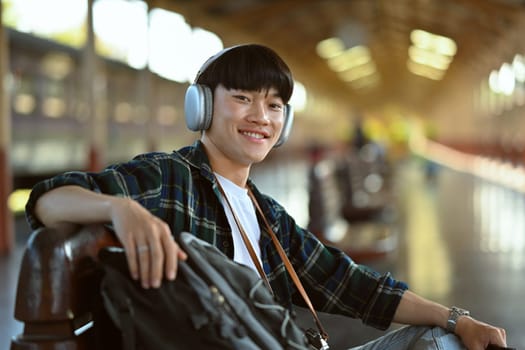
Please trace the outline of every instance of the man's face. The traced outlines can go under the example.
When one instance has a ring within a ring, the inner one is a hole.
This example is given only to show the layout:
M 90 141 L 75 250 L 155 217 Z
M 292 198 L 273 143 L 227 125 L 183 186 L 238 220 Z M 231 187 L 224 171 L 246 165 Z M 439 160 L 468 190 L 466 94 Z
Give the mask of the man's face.
M 225 157 L 231 162 L 237 165 L 246 166 L 262 161 L 277 142 L 283 126 L 284 116 L 284 105 L 282 100 L 277 94 L 277 90 L 273 88 L 261 91 L 249 91 L 232 89 L 228 90 L 220 84 L 215 90 L 214 94 L 213 115 L 211 127 L 202 135 L 213 143 L 214 147 L 220 153 L 219 157 Z

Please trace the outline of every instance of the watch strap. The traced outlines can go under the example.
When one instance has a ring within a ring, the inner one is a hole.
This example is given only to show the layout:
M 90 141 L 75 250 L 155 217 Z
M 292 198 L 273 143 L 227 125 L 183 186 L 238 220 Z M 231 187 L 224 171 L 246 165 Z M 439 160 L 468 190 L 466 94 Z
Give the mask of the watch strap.
M 446 330 L 452 333 L 455 333 L 455 331 L 458 319 L 462 316 L 470 316 L 470 312 L 468 311 L 455 306 L 453 306 L 450 310 L 448 319 L 447 321 Z

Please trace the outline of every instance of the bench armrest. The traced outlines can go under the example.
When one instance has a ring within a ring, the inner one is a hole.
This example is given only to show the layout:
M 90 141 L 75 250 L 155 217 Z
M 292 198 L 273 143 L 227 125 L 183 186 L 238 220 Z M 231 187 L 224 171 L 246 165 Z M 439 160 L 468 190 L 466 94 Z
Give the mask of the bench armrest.
M 101 272 L 97 265 L 97 254 L 101 248 L 109 246 L 121 246 L 116 237 L 105 225 L 88 225 L 74 228 L 66 227 L 58 229 L 42 228 L 33 232 L 28 241 L 21 265 L 17 289 L 15 309 L 15 318 L 24 323 L 24 332 L 12 340 L 11 349 L 80 349 L 77 343 L 85 341 L 80 336 L 84 328 L 91 328 L 93 316 L 93 303 L 98 294 Z

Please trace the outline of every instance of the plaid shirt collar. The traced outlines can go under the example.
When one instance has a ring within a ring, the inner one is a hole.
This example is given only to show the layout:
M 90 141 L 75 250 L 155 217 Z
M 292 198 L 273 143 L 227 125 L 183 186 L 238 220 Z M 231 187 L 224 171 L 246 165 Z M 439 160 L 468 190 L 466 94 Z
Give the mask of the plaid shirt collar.
M 209 159 L 205 151 L 204 144 L 199 140 L 194 142 L 192 146 L 185 147 L 177 151 L 182 158 L 192 167 L 199 170 L 201 175 L 206 179 L 211 182 L 214 193 L 220 200 L 221 196 L 218 186 L 217 180 L 211 167 Z M 253 193 L 272 229 L 278 236 L 279 225 L 277 221 L 276 212 L 268 204 L 261 193 L 250 178 L 248 178 L 247 185 Z M 260 244 L 262 250 L 267 244 L 271 243 L 271 238 L 267 232 L 265 227 L 261 224 L 261 232 L 262 232 Z M 260 217 L 259 219 L 260 224 L 262 223 Z

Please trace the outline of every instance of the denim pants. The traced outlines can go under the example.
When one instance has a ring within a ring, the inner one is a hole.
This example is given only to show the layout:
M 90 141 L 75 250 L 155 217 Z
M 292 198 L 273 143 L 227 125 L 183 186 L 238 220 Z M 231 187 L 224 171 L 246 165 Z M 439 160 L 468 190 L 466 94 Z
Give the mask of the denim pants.
M 430 327 L 408 326 L 391 332 L 377 339 L 360 346 L 354 347 L 348 350 L 437 350 L 464 350 L 465 348 L 458 337 L 439 327 Z

